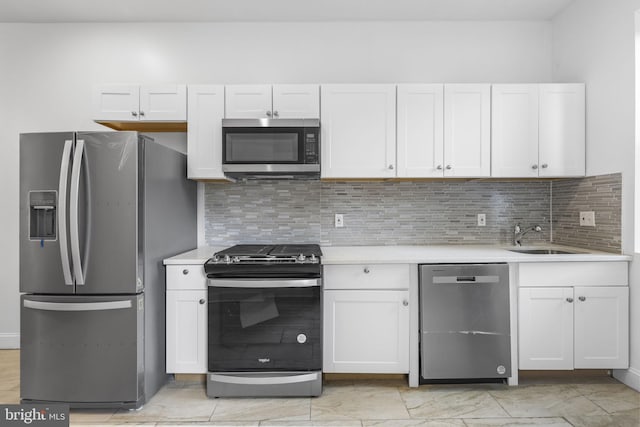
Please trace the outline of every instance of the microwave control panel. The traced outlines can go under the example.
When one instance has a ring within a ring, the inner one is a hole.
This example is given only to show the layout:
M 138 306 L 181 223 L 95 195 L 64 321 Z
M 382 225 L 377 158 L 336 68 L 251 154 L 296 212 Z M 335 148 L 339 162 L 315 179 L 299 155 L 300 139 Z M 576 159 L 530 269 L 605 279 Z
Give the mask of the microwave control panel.
M 305 128 L 304 133 L 304 164 L 319 164 L 319 133 L 317 129 L 310 130 Z

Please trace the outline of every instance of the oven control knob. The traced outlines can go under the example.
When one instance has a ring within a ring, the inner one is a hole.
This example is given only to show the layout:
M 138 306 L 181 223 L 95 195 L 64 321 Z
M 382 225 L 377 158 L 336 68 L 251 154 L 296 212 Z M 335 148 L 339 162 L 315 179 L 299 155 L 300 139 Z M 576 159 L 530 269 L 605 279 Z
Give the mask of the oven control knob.
M 231 263 L 231 259 L 229 255 L 225 255 L 224 260 L 225 263 L 227 264 Z
M 316 254 L 312 254 L 310 258 L 310 260 L 312 263 L 316 263 L 317 261 L 317 259 L 315 255 Z
M 301 334 L 297 335 L 297 342 L 301 344 L 304 344 L 307 340 L 307 336 L 304 334 Z
M 297 260 L 301 262 L 304 262 L 306 258 L 306 256 L 302 253 L 298 255 Z
M 231 262 L 233 263 L 237 263 L 241 260 L 238 259 L 240 258 L 236 256 L 234 257 L 233 257 Z

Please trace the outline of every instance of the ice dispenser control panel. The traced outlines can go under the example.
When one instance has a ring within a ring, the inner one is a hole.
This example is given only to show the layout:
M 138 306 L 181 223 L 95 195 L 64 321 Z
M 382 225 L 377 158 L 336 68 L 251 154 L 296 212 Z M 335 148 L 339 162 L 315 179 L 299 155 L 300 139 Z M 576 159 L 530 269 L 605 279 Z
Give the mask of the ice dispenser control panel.
M 57 234 L 56 218 L 57 206 L 57 191 L 31 191 L 29 194 L 29 236 L 30 240 L 35 240 L 39 241 L 46 240 L 56 240 Z

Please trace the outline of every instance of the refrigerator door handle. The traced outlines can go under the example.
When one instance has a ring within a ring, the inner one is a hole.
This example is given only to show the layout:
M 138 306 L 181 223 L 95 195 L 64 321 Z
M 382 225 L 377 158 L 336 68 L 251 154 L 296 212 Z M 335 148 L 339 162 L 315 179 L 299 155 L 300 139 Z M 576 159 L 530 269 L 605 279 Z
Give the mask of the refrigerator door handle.
M 121 309 L 127 309 L 132 307 L 132 303 L 131 300 L 84 303 L 45 302 L 41 301 L 24 300 L 24 307 L 32 309 L 52 311 L 99 311 Z
M 73 140 L 65 140 L 61 164 L 58 194 L 59 194 L 58 207 L 58 216 L 57 220 L 59 229 L 59 238 L 60 252 L 65 285 L 73 286 L 73 280 L 71 272 L 71 268 L 69 258 L 69 252 L 67 236 L 67 186 L 69 171 L 70 158 Z
M 84 279 L 85 277 L 81 262 L 79 231 L 79 195 L 80 175 L 85 144 L 84 140 L 77 140 L 76 150 L 74 154 L 71 178 L 70 201 L 70 225 L 71 249 L 74 273 L 77 285 L 84 285 Z

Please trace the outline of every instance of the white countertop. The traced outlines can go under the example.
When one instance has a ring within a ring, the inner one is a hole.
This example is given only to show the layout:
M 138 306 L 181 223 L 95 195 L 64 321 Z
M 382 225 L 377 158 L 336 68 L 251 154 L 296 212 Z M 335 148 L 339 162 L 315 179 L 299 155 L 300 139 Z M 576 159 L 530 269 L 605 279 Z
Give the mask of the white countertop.
M 322 264 L 397 263 L 415 264 L 424 263 L 439 263 L 510 262 L 514 263 L 529 262 L 556 262 L 579 261 L 585 262 L 610 261 L 631 261 L 630 256 L 557 245 L 545 245 L 544 248 L 549 248 L 582 252 L 578 254 L 565 254 L 541 255 L 523 254 L 509 251 L 507 246 L 493 245 L 430 245 L 426 246 L 322 246 L 323 255 Z M 211 247 L 205 246 L 163 260 L 165 265 L 202 264 L 216 252 L 226 247 Z

